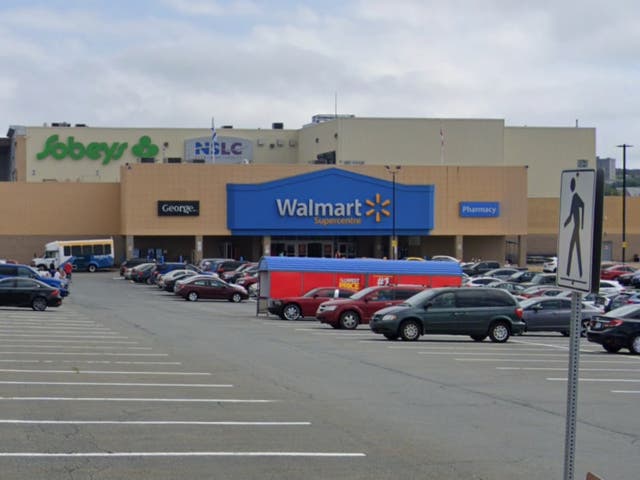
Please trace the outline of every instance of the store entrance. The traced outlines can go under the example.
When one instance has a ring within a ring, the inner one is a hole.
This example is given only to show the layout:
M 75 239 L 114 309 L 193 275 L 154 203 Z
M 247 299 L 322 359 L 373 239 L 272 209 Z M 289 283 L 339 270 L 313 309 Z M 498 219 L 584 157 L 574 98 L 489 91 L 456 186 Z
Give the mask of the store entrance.
M 273 239 L 271 245 L 271 255 L 307 257 L 328 258 L 336 256 L 341 256 L 349 258 L 355 257 L 355 242 L 341 240 L 336 242 L 333 238 L 313 239 Z

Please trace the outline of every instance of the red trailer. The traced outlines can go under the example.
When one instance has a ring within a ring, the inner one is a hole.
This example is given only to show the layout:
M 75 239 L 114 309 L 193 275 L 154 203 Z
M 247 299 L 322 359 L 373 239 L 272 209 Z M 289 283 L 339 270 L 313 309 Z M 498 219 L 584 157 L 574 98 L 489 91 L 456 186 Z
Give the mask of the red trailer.
M 394 284 L 404 284 L 421 285 L 427 288 L 445 286 L 460 286 L 462 277 L 461 267 L 455 262 L 417 261 L 370 259 L 347 259 L 265 256 L 260 260 L 258 268 L 259 280 L 258 313 L 266 313 L 269 299 L 275 299 L 292 296 L 300 296 L 313 288 L 332 286 L 354 290 L 359 290 L 368 286 Z

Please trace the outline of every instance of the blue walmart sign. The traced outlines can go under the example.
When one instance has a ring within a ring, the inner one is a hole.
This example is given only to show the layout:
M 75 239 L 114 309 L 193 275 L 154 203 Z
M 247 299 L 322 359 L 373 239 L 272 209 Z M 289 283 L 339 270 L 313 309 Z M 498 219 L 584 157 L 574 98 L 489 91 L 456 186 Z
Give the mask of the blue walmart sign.
M 324 170 L 260 184 L 227 184 L 228 228 L 236 235 L 390 235 L 393 227 L 393 216 L 395 212 L 395 229 L 397 235 L 428 235 L 434 224 L 434 185 L 414 186 L 395 183 L 395 209 L 393 203 L 394 194 L 392 182 L 333 168 Z
M 459 213 L 460 217 L 500 217 L 500 206 L 499 202 L 459 202 Z

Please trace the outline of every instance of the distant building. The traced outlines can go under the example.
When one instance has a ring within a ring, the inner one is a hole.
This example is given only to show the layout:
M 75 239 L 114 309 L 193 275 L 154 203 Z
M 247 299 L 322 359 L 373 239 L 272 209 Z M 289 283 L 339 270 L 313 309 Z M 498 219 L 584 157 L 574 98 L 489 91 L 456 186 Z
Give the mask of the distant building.
M 604 176 L 605 182 L 611 182 L 615 181 L 616 177 L 616 160 L 613 158 L 606 158 L 596 157 L 597 167 L 598 169 L 602 169 L 604 172 Z

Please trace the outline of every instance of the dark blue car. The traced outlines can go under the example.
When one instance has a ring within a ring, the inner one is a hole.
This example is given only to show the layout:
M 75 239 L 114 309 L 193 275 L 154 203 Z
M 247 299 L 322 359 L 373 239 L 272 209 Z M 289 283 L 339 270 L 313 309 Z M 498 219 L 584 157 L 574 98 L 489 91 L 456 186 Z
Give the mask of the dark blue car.
M 62 297 L 65 297 L 69 295 L 69 288 L 67 280 L 61 280 L 49 277 L 45 277 L 41 276 L 36 269 L 27 265 L 11 264 L 0 264 L 0 278 L 13 277 L 31 278 L 38 280 L 59 290 Z

